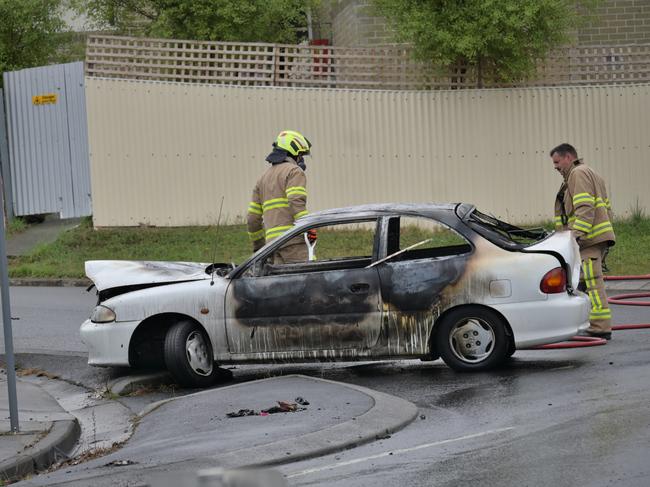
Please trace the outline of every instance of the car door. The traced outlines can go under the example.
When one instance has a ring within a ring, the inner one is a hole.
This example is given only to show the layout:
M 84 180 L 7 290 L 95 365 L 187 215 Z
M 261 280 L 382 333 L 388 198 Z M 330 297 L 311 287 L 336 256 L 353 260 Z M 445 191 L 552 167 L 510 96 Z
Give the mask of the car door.
M 254 262 L 237 277 L 233 278 L 226 294 L 225 315 L 229 350 L 233 354 L 246 354 L 253 358 L 260 353 L 278 353 L 277 358 L 311 358 L 335 356 L 353 356 L 366 353 L 377 341 L 380 331 L 382 307 L 378 269 L 370 266 L 375 254 L 376 221 L 337 223 L 316 228 L 318 235 L 315 261 L 278 264 L 273 263 L 273 254 Z M 274 249 L 281 248 L 284 243 L 296 241 L 285 238 Z M 352 248 L 345 242 L 352 242 Z
M 417 355 L 428 353 L 428 340 L 434 321 L 445 308 L 448 295 L 453 292 L 452 286 L 465 272 L 472 246 L 464 237 L 433 219 L 421 217 L 397 216 L 387 219 L 386 258 L 375 263 L 380 275 L 382 297 L 387 313 L 385 318 L 388 355 L 410 354 Z

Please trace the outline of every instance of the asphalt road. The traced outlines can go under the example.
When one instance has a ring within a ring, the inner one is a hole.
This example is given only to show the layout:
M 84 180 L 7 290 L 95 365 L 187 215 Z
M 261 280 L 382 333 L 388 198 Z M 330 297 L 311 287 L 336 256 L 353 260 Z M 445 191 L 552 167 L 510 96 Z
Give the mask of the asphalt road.
M 18 352 L 83 354 L 87 356 L 87 349 L 83 344 L 78 333 L 81 323 L 89 317 L 96 303 L 96 296 L 93 290 L 87 293 L 85 288 L 79 287 L 30 287 L 16 286 L 10 288 L 11 309 L 14 349 Z M 4 351 L 4 335 L 1 340 Z
M 647 372 L 650 359 L 650 330 L 615 332 L 613 340 L 603 347 L 550 351 L 519 351 L 507 366 L 492 372 L 477 374 L 454 373 L 440 362 L 398 361 L 394 362 L 268 366 L 238 366 L 233 370 L 236 382 L 258 379 L 273 374 L 300 373 L 353 383 L 405 398 L 419 406 L 421 417 L 403 430 L 386 439 L 341 453 L 280 467 L 292 486 L 371 486 L 382 485 L 429 486 L 455 486 L 465 482 L 489 486 L 553 485 L 558 486 L 650 486 L 650 376 Z M 79 288 L 12 288 L 12 314 L 21 319 L 13 322 L 17 350 L 38 352 L 21 358 L 69 379 L 93 386 L 126 371 L 85 367 L 83 346 L 78 338 L 77 329 L 94 305 L 94 297 Z M 649 308 L 615 306 L 613 312 L 616 323 L 650 322 Z M 59 356 L 47 356 L 48 351 Z

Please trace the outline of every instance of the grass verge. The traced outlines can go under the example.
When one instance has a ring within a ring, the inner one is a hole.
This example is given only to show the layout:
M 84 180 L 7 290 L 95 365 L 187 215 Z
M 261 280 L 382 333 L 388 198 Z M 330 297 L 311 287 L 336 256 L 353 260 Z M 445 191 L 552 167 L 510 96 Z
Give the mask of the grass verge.
M 88 217 L 77 227 L 62 234 L 54 243 L 39 246 L 28 255 L 10 259 L 9 270 L 11 277 L 62 278 L 84 278 L 84 261 L 93 259 L 122 260 L 158 260 L 204 262 L 241 262 L 250 255 L 251 249 L 244 225 L 221 226 L 218 231 L 213 227 L 196 227 L 164 228 L 148 227 L 105 229 L 94 230 Z M 606 261 L 612 275 L 650 274 L 650 218 L 640 216 L 614 223 L 618 241 Z M 346 250 L 354 250 L 356 239 L 352 233 L 348 232 L 335 242 L 319 241 L 319 249 L 324 250 L 326 245 L 338 245 Z M 362 242 L 367 239 L 359 237 L 357 241 Z

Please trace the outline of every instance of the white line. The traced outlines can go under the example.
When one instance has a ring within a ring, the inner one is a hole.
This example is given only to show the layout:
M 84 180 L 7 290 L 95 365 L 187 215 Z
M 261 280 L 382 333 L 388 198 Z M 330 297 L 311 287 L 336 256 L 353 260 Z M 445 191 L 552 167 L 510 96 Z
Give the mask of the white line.
M 410 452 L 460 441 L 477 438 L 482 436 L 509 431 L 515 429 L 514 427 L 508 427 L 506 428 L 496 429 L 456 438 L 449 439 L 431 443 L 424 444 L 413 447 L 389 451 L 365 457 L 328 465 L 296 472 L 287 475 L 286 478 L 293 478 L 308 475 L 322 471 L 339 468 L 347 466 L 393 455 L 397 455 Z

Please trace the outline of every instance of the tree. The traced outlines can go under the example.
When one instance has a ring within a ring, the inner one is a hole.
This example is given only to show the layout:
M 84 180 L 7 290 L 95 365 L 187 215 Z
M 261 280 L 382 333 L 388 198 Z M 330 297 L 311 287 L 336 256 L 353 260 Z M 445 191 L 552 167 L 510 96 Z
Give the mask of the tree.
M 58 49 L 57 34 L 63 31 L 64 25 L 60 15 L 63 0 L 0 0 L 0 54 L 0 72 L 9 71 L 46 64 L 54 57 Z
M 102 28 L 112 28 L 122 33 L 168 38 L 249 42 L 267 42 L 294 43 L 306 35 L 306 10 L 316 4 L 316 0 L 139 0 L 74 0 L 78 11 L 87 15 Z
M 413 44 L 415 58 L 446 68 L 456 65 L 462 65 L 475 70 L 478 87 L 482 87 L 486 80 L 497 82 L 511 82 L 526 78 L 533 74 L 538 59 L 544 59 L 550 50 L 570 41 L 572 31 L 580 21 L 579 11 L 589 12 L 600 0 L 379 0 L 372 0 L 379 13 L 388 19 L 395 32 L 398 41 Z

